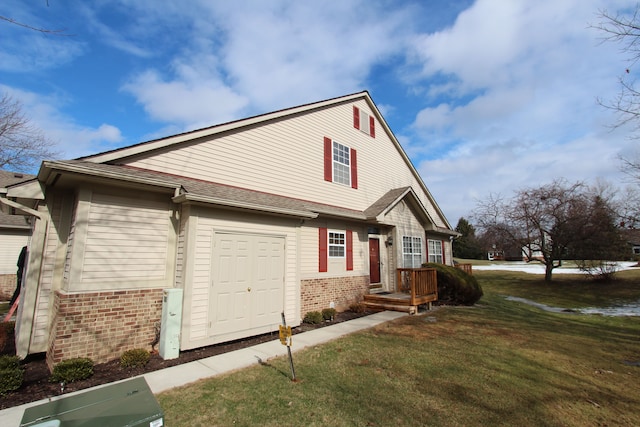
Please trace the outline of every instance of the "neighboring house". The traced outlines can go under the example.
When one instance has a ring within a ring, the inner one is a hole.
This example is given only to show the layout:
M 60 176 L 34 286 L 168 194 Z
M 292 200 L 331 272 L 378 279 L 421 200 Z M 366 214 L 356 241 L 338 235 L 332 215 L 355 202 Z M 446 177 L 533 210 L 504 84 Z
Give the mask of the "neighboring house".
M 17 260 L 23 246 L 27 245 L 31 231 L 30 217 L 21 215 L 21 213 L 7 203 L 1 203 L 4 199 L 6 202 L 7 187 L 35 178 L 36 176 L 0 170 L 0 301 L 8 301 L 12 296 L 16 287 Z
M 24 300 L 18 316 L 16 345 L 20 356 L 46 351 L 49 366 L 69 357 L 88 356 L 98 363 L 115 358 L 127 349 L 151 346 L 160 316 L 164 289 L 183 289 L 180 351 L 278 330 L 283 312 L 289 325 L 299 325 L 305 313 L 334 306 L 341 311 L 373 290 L 394 291 L 397 267 L 417 267 L 427 261 L 453 264 L 450 237 L 457 236 L 367 92 L 362 92 L 159 139 L 75 160 L 44 162 L 35 181 L 12 189 L 14 196 L 38 200 Z
M 621 233 L 623 237 L 626 241 L 630 247 L 630 258 L 634 260 L 640 260 L 640 229 L 622 229 Z

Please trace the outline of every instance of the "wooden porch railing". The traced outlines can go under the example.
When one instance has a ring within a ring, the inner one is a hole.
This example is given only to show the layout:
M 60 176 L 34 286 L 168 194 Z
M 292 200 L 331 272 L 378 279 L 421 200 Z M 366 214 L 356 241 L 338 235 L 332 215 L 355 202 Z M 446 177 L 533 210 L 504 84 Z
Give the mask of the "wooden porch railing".
M 426 300 L 433 301 L 437 300 L 437 277 L 436 270 L 432 268 L 399 268 L 397 271 L 397 291 L 403 293 L 410 293 L 410 304 L 413 306 L 423 304 Z
M 457 266 L 456 267 L 462 270 L 466 273 L 470 275 L 473 275 L 472 264 L 468 263 L 459 263 L 455 265 Z

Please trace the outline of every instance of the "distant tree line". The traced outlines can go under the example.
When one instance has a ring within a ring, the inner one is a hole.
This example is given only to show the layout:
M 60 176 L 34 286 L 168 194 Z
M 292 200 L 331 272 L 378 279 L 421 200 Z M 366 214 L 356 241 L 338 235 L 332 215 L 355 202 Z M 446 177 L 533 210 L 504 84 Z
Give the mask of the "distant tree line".
M 623 235 L 626 227 L 638 225 L 638 218 L 629 207 L 627 198 L 620 199 L 616 190 L 605 184 L 590 186 L 580 182 L 570 183 L 563 180 L 557 180 L 539 187 L 519 189 L 510 199 L 492 195 L 478 203 L 473 215 L 475 226 L 462 217 L 455 228 L 462 235 L 453 242 L 454 257 L 469 259 L 486 259 L 489 252 L 498 252 L 506 259 L 523 259 L 530 262 L 541 262 L 545 267 L 545 280 L 551 281 L 554 269 L 562 265 L 563 260 L 575 260 L 583 271 L 599 277 L 608 277 L 614 273 L 616 266 L 613 262 L 629 258 L 631 251 Z

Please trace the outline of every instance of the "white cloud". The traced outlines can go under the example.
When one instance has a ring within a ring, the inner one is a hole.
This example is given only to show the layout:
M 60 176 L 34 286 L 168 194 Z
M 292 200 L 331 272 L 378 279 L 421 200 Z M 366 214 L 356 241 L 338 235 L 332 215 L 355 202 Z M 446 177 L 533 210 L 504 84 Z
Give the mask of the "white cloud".
M 135 77 L 128 83 L 123 86 L 123 90 L 133 94 L 146 111 L 153 119 L 164 122 L 177 123 L 183 126 L 183 130 L 199 128 L 238 118 L 242 110 L 248 104 L 248 100 L 231 89 L 215 73 L 207 73 L 205 69 L 194 68 L 192 64 L 179 64 L 175 65 L 175 79 L 163 79 L 157 71 L 149 70 Z
M 612 115 L 597 104 L 596 98 L 617 94 L 617 79 L 624 63 L 617 46 L 600 44 L 598 31 L 588 26 L 604 3 L 600 1 L 519 1 L 480 0 L 458 16 L 454 24 L 438 32 L 417 37 L 414 57 L 422 61 L 422 77 L 413 84 L 426 84 L 433 80 L 437 83 L 427 91 L 430 95 L 424 102 L 431 105 L 418 112 L 411 128 L 404 137 L 409 143 L 409 152 L 421 159 L 419 168 L 439 203 L 453 222 L 473 209 L 477 198 L 484 198 L 490 193 L 509 193 L 521 187 L 542 185 L 556 178 L 591 181 L 599 177 L 620 182 L 618 155 L 632 146 L 624 129 L 609 133 L 605 125 L 613 122 Z
M 219 2 L 201 2 L 189 14 L 189 9 L 181 10 L 181 18 L 189 22 L 178 37 L 185 42 L 169 66 L 156 66 L 136 75 L 124 87 L 155 120 L 178 122 L 190 127 L 194 121 L 201 124 L 237 118 L 242 114 L 254 114 L 366 89 L 366 80 L 374 65 L 399 52 L 405 43 L 403 25 L 409 17 L 405 9 L 390 10 L 379 4 L 353 0 L 341 2 L 251 2 L 251 7 L 238 7 L 237 3 Z M 144 2 L 136 7 L 158 7 Z M 157 17 L 159 23 L 165 18 Z

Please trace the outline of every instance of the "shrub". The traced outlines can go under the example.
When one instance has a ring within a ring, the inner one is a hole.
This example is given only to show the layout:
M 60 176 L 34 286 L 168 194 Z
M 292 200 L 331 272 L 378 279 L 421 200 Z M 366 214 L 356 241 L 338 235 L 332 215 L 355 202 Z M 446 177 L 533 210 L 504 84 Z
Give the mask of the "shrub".
M 3 351 L 5 349 L 6 345 L 12 337 L 13 334 L 14 322 L 2 322 L 0 325 L 0 351 Z
M 424 267 L 436 269 L 438 286 L 438 302 L 453 305 L 473 305 L 484 295 L 481 287 L 474 276 L 467 274 L 462 270 L 457 268 L 435 263 L 422 264 Z
M 147 350 L 140 348 L 126 351 L 121 355 L 120 359 L 120 363 L 121 367 L 125 368 L 132 367 L 132 368 L 145 366 L 149 362 L 150 358 L 150 354 Z
M 323 322 L 323 317 L 321 312 L 317 311 L 311 311 L 306 314 L 303 320 L 304 323 L 315 324 L 319 324 Z
M 59 382 L 70 383 L 88 378 L 93 374 L 93 361 L 88 358 L 73 358 L 61 362 L 54 366 L 53 372 L 50 378 L 50 382 Z
M 19 361 L 20 360 L 18 356 L 2 355 L 0 358 L 0 396 L 3 396 L 9 392 L 19 389 L 23 382 L 24 372 L 20 366 Z
M 321 313 L 324 320 L 330 320 L 330 321 L 334 319 L 337 313 L 336 309 L 332 308 L 326 308 L 322 310 L 322 313 Z
M 364 303 L 358 302 L 360 303 L 354 303 L 349 306 L 349 310 L 352 312 L 357 313 L 364 313 L 366 310 L 366 306 Z

